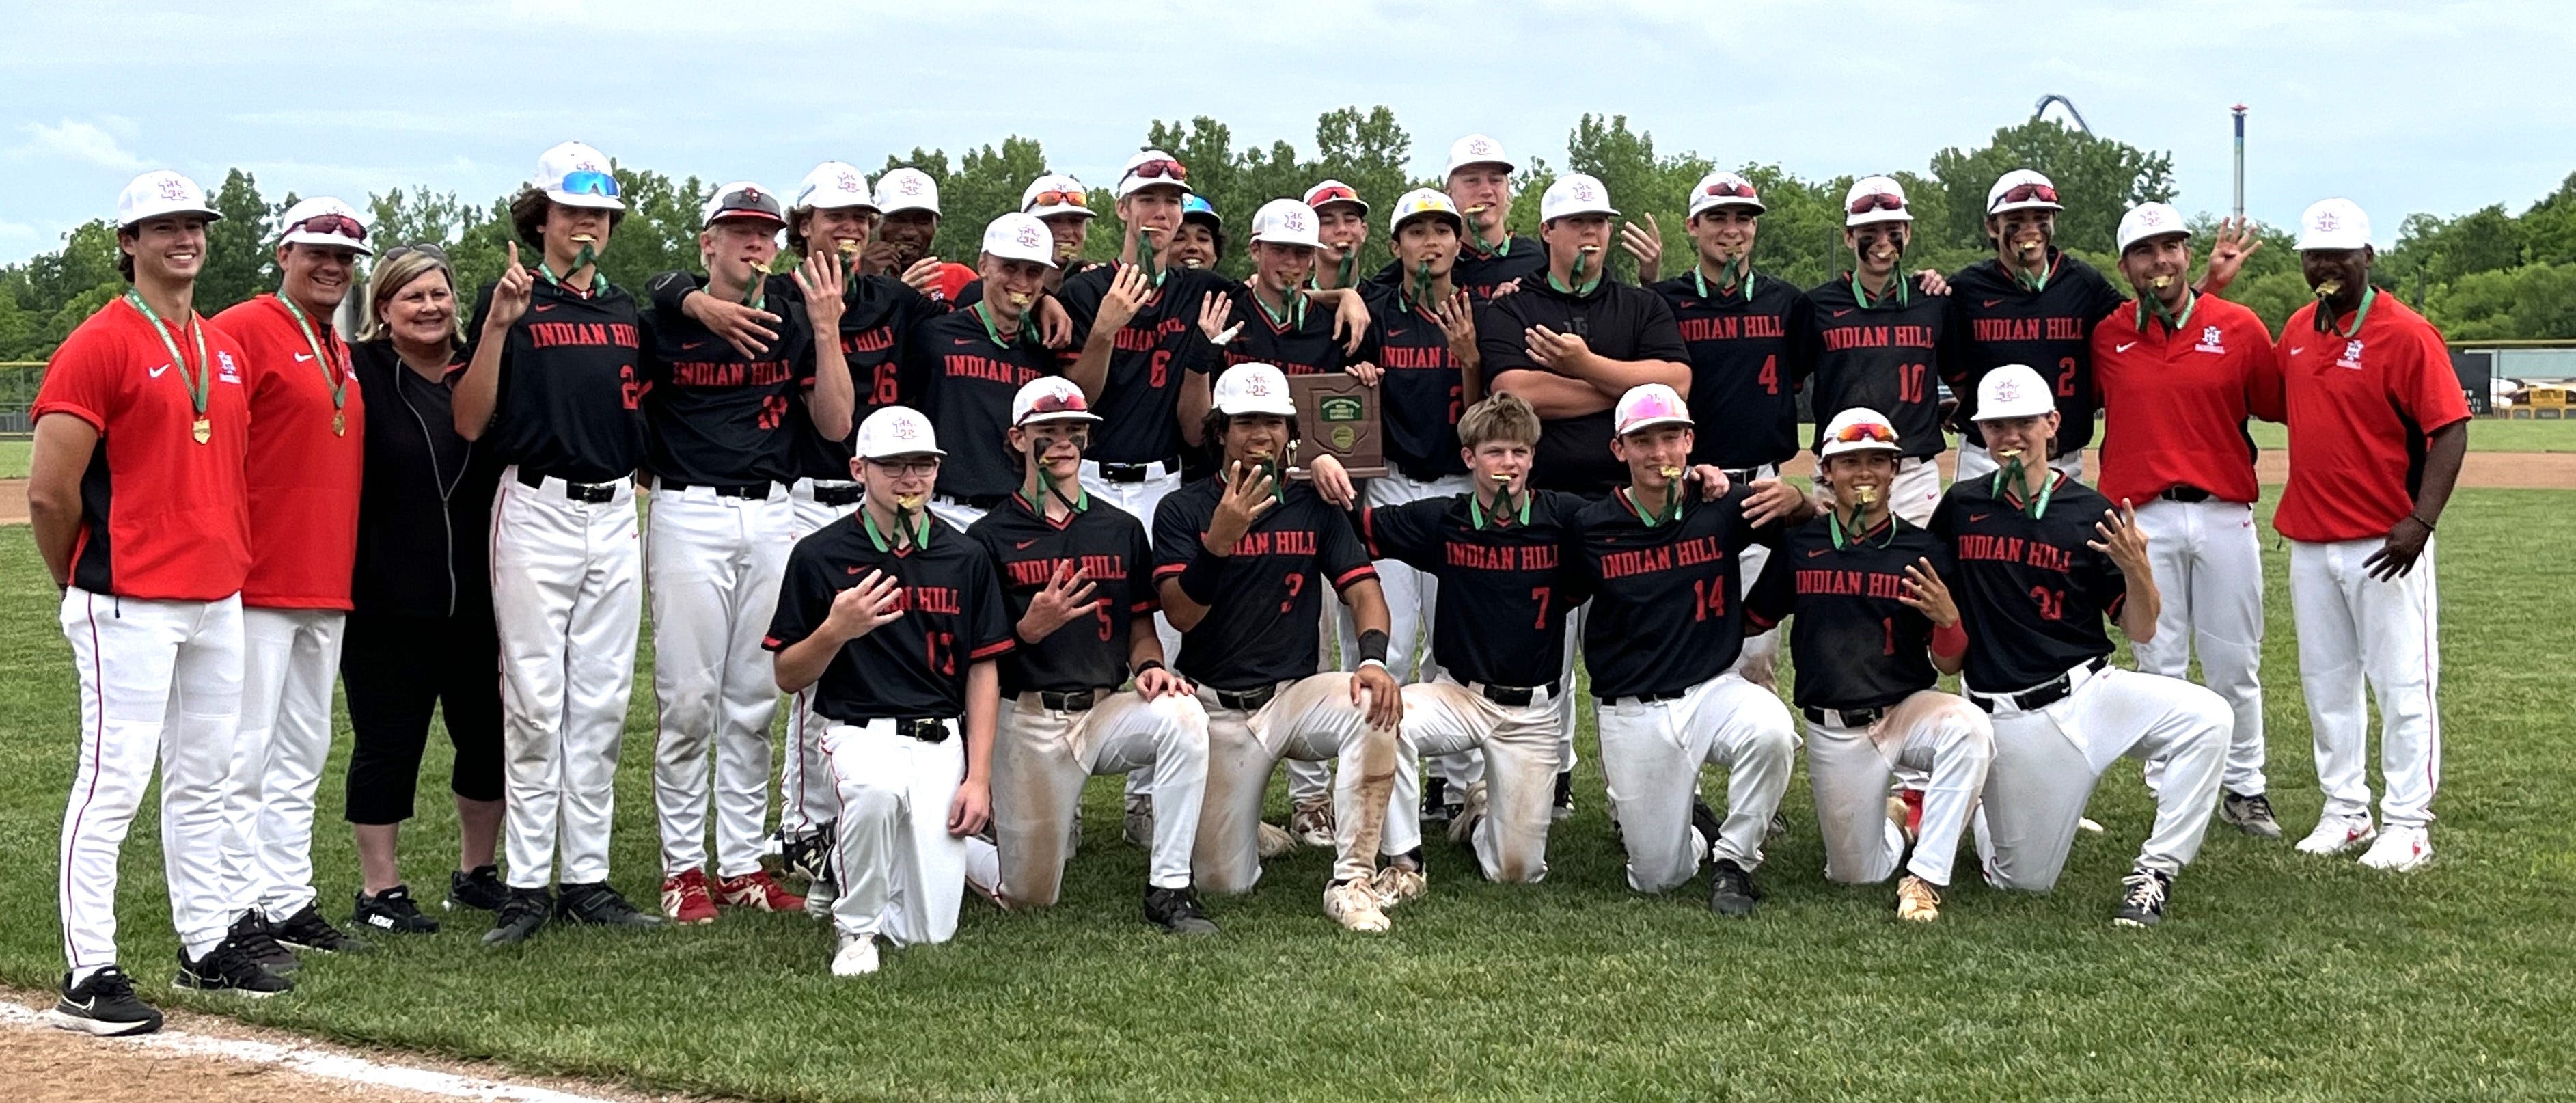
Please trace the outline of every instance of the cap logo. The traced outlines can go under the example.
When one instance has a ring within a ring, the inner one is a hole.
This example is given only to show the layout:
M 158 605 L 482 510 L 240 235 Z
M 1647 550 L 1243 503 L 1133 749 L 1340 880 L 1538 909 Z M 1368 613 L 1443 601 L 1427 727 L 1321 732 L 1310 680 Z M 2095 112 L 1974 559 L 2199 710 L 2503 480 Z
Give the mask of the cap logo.
M 921 190 L 921 182 L 917 178 L 907 177 L 899 181 L 898 189 L 903 195 L 918 195 Z
M 1491 147 L 1489 142 L 1481 138 L 1476 138 L 1469 142 L 1467 148 L 1469 153 L 1479 155 L 1489 153 Z
M 2161 211 L 2150 208 L 2141 212 L 2140 219 L 2141 224 L 2147 226 L 2162 225 L 2163 219 Z
M 1258 378 L 1247 379 L 1245 386 L 1245 392 L 1248 396 L 1257 397 L 1266 397 L 1270 393 L 1265 380 Z
M 188 189 L 184 182 L 175 178 L 163 180 L 159 187 L 161 198 L 168 200 L 181 200 L 188 197 Z
M 896 421 L 891 428 L 892 434 L 898 439 L 908 441 L 916 439 L 919 434 L 919 428 L 915 422 L 908 419 Z
M 1290 230 L 1304 230 L 1304 219 L 1300 213 L 1294 211 L 1284 212 L 1282 220 L 1283 227 Z
M 837 175 L 837 184 L 842 191 L 855 193 L 862 189 L 859 178 L 851 172 L 843 171 Z
M 1040 245 L 1040 236 L 1035 228 L 1023 225 L 1018 231 L 1016 237 L 1017 243 L 1024 247 L 1034 248 Z
M 1595 197 L 1594 190 L 1589 183 L 1577 181 L 1570 190 L 1573 197 L 1578 200 L 1585 201 L 1592 201 Z
M 2018 402 L 2020 394 L 2018 382 L 2008 379 L 1998 381 L 1995 390 L 1994 396 L 1997 402 L 2002 403 Z
M 2339 219 L 2334 211 L 2324 211 L 2315 216 L 2314 225 L 2318 231 L 2331 232 L 2339 229 Z
M 754 186 L 745 186 L 740 191 L 740 195 L 744 200 L 757 201 L 763 197 L 758 188 Z
M 586 158 L 573 165 L 573 170 L 578 171 L 598 171 L 596 164 Z

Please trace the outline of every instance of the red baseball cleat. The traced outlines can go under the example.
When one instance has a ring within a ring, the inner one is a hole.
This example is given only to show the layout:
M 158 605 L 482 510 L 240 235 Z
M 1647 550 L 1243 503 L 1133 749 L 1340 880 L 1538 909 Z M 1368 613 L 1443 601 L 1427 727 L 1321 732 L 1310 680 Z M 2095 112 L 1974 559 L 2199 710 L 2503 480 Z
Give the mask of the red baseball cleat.
M 788 891 L 764 868 L 745 875 L 719 879 L 715 896 L 724 905 L 770 912 L 802 912 L 806 907 L 805 897 Z
M 707 879 L 703 869 L 694 868 L 665 878 L 662 885 L 660 899 L 662 911 L 671 921 L 682 924 L 711 924 L 717 917 L 716 906 L 710 897 Z

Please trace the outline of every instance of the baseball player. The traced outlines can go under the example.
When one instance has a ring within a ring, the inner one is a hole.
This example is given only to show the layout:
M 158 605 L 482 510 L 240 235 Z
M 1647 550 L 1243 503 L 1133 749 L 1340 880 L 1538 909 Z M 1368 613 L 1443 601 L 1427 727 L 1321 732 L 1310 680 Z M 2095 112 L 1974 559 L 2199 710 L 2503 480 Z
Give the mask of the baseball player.
M 206 224 L 218 218 L 198 184 L 174 172 L 154 170 L 135 178 L 117 197 L 118 268 L 132 286 L 76 327 L 52 357 L 36 397 L 28 501 L 34 541 L 63 597 L 59 616 L 80 688 L 82 742 L 62 827 L 57 890 L 67 967 L 52 1022 L 102 1037 L 156 1031 L 163 1020 L 117 963 L 115 902 L 122 842 L 158 764 L 165 865 L 172 918 L 181 942 L 176 986 L 265 996 L 292 988 L 245 957 L 226 930 L 247 897 L 222 879 L 223 796 L 242 695 L 244 643 L 240 592 L 252 564 L 244 474 L 249 419 L 241 346 L 195 314 L 190 303 L 206 253 Z
M 906 166 L 887 170 L 877 181 L 875 199 L 879 214 L 875 240 L 861 252 L 861 268 L 866 274 L 896 276 L 926 297 L 944 304 L 956 303 L 962 290 L 977 276 L 974 268 L 940 259 L 930 253 L 941 215 L 937 181 L 921 170 Z
M 978 268 L 987 293 L 971 306 L 920 322 L 908 338 L 904 369 L 908 390 L 919 396 L 925 412 L 944 438 L 961 444 L 958 456 L 942 465 L 940 486 L 929 508 L 960 531 L 1005 500 L 1020 479 L 999 444 L 1011 424 L 1011 402 L 1019 387 L 1055 370 L 1057 357 L 1040 344 L 1027 315 L 1045 292 L 1045 275 L 1055 265 L 1047 227 L 1034 216 L 1012 211 L 993 220 L 984 231 Z
M 2041 369 L 2059 404 L 2061 427 L 2050 461 L 2068 474 L 2083 476 L 2083 447 L 2092 440 L 2097 397 L 2091 339 L 2095 324 L 2123 304 L 2123 298 L 2097 269 L 2055 247 L 2056 216 L 2063 209 L 2051 180 L 2035 170 L 2019 169 L 2004 174 L 1988 189 L 1983 227 L 1994 254 L 1950 276 L 1948 335 L 1953 343 L 1937 364 L 1942 377 L 1961 401 L 1954 419 L 1960 435 L 1957 480 L 1989 476 L 1997 468 L 1981 439 L 1973 404 L 1977 384 L 1988 369 L 2016 362 Z
M 1897 885 L 1896 914 L 1907 921 L 1935 921 L 1961 837 L 1994 755 L 1988 717 L 1963 698 L 1934 689 L 1938 675 L 1958 673 L 1969 641 L 1942 577 L 1948 553 L 1925 531 L 1892 515 L 1886 503 L 1901 450 L 1894 426 L 1873 410 L 1846 410 L 1824 431 L 1822 463 L 1832 471 L 1833 511 L 1789 532 L 1746 599 L 1748 623 L 1767 628 L 1795 614 L 1789 635 L 1797 666 L 1796 702 L 1805 718 L 1808 762 L 1829 880 L 1847 884 L 1881 883 L 1903 864 L 1907 873 Z M 1903 831 L 1904 805 L 1889 809 L 1888 783 L 1901 763 L 1929 777 L 1916 836 Z
M 964 886 L 966 838 L 984 828 L 990 812 L 989 772 L 998 703 L 997 659 L 1014 648 L 1014 635 L 992 563 L 980 545 L 925 511 L 945 456 L 927 417 L 898 405 L 872 413 L 857 432 L 855 472 L 868 488 L 861 509 L 799 542 L 790 559 L 765 648 L 775 653 L 778 688 L 793 693 L 812 687 L 818 710 L 834 723 L 822 736 L 836 782 L 838 831 L 833 912 L 840 945 L 830 968 L 837 977 L 876 972 L 880 934 L 900 945 L 943 942 L 953 936 Z
M 1389 925 L 1372 882 L 1396 765 L 1402 701 L 1387 664 L 1387 615 L 1372 565 L 1348 523 L 1309 486 L 1282 482 L 1277 474 L 1297 428 L 1285 376 L 1274 365 L 1246 364 L 1227 369 L 1217 382 L 1203 433 L 1222 447 L 1222 478 L 1192 483 L 1165 499 L 1156 516 L 1154 544 L 1160 599 L 1172 623 L 1186 634 L 1175 665 L 1194 684 L 1209 716 L 1209 757 L 1204 801 L 1194 844 L 1193 875 L 1199 887 L 1218 893 L 1248 892 L 1261 874 L 1257 824 L 1268 779 L 1280 757 L 1338 760 L 1334 813 L 1337 856 L 1324 910 L 1351 931 L 1385 931 Z M 1360 670 L 1318 674 L 1320 588 L 1329 581 L 1359 624 Z
M 1507 223 L 1514 196 L 1512 177 L 1517 167 L 1497 140 L 1482 134 L 1469 134 L 1451 144 L 1444 173 L 1445 192 L 1467 227 L 1452 273 L 1453 281 L 1479 303 L 1549 268 L 1549 252 L 1540 242 L 1510 234 Z M 1401 259 L 1379 270 L 1376 281 L 1399 286 L 1414 270 L 1403 267 Z
M 1224 254 L 1226 238 L 1221 221 L 1211 205 L 1201 196 L 1191 194 L 1184 197 L 1179 228 L 1174 232 L 1169 264 L 1176 267 L 1214 269 Z
M 501 642 L 507 815 L 504 845 L 511 893 L 484 939 L 490 946 L 523 942 L 554 914 L 575 922 L 620 927 L 657 925 L 661 917 L 640 912 L 607 883 L 616 763 L 632 681 L 642 582 L 632 478 L 644 462 L 644 322 L 630 294 L 601 278 L 594 263 L 625 211 L 606 156 L 569 141 L 540 157 L 535 183 L 511 202 L 510 263 L 499 281 L 482 289 L 474 309 L 472 353 L 452 403 L 458 433 L 470 440 L 488 439 L 508 465 L 494 509 L 492 564 L 495 613 Z M 520 241 L 541 251 L 534 273 L 518 261 Z M 561 854 L 560 897 L 548 892 Z
M 1052 905 L 1057 898 L 1085 778 L 1100 774 L 1150 772 L 1165 814 L 1156 820 L 1143 910 L 1146 921 L 1174 934 L 1215 934 L 1191 888 L 1190 861 L 1207 769 L 1207 716 L 1190 685 L 1167 667 L 1149 615 L 1158 605 L 1150 544 L 1142 523 L 1084 491 L 1079 482 L 1080 460 L 1098 418 L 1072 382 L 1050 375 L 1030 381 L 1014 396 L 1008 442 L 1023 466 L 1021 487 L 968 531 L 998 566 L 1019 646 L 1001 662 L 1003 704 L 993 759 L 996 895 L 1013 907 Z M 1118 691 L 1133 673 L 1135 690 Z
M 1815 356 L 1811 407 L 1820 426 L 1853 406 L 1881 411 L 1898 430 L 1905 451 L 1889 505 L 1897 515 L 1919 526 L 1928 520 L 1942 493 L 1936 458 L 1946 448 L 1940 427 L 1937 360 L 1949 326 L 1947 301 L 1904 275 L 1899 266 L 1911 242 L 1912 215 L 1900 183 L 1882 175 L 1856 180 L 1846 195 L 1844 241 L 1855 257 L 1853 269 L 1810 290 Z
M 1362 283 L 1356 268 L 1368 235 L 1367 218 L 1370 208 L 1351 185 L 1329 177 L 1306 190 L 1300 201 L 1316 213 L 1320 246 L 1312 287 L 1323 289 L 1358 287 Z
M 1928 527 L 1955 564 L 1945 578 L 1969 635 L 1962 680 L 1970 699 L 1991 716 L 1994 750 L 1978 821 L 1978 845 L 1988 883 L 1999 888 L 2046 892 L 2058 879 L 2089 794 L 2108 765 L 2125 754 L 2165 764 L 2154 824 L 2112 914 L 2116 926 L 2152 927 L 2167 911 L 2173 877 L 2196 854 L 2211 817 L 2229 737 L 2229 708 L 2214 692 L 2187 682 L 2107 666 L 2113 647 L 2101 624 L 2111 618 L 2132 641 L 2152 641 L 2157 631 L 2159 592 L 2134 513 L 2045 462 L 2058 432 L 2055 388 L 2025 364 L 1990 370 L 1979 384 L 1976 417 L 2001 471 L 1957 483 L 1944 495 Z
M 2376 839 L 2360 862 L 2387 871 L 2413 870 L 2431 859 L 2429 825 L 2443 760 L 2437 696 L 2440 663 L 2434 534 L 2464 458 L 2469 415 L 2440 334 L 2417 313 L 2369 284 L 2374 256 L 2366 213 L 2348 199 L 2322 199 L 2303 213 L 2298 244 L 2304 277 L 2318 298 L 2286 320 L 2279 341 L 2293 469 L 2273 524 L 2291 543 L 2290 578 L 2303 684 L 2325 804 L 2317 828 L 2297 845 L 2306 854 L 2336 854 Z M 2369 807 L 2365 678 L 2376 695 L 2381 721 L 2382 827 L 2374 829 Z
M 1797 738 L 1791 718 L 1775 694 L 1747 683 L 1735 669 L 1744 633 L 1740 553 L 1755 541 L 1777 544 L 1785 524 L 1804 523 L 1816 508 L 1794 489 L 1778 482 L 1729 487 L 1717 501 L 1687 501 L 1685 477 L 1695 434 L 1683 397 L 1669 385 L 1649 383 L 1628 390 L 1616 405 L 1610 447 L 1631 481 L 1581 511 L 1572 543 L 1576 583 L 1595 603 L 1584 624 L 1584 653 L 1598 707 L 1602 762 L 1612 809 L 1627 855 L 1627 882 L 1638 892 L 1663 892 L 1695 876 L 1703 861 L 1713 862 L 1710 907 L 1721 916 L 1749 916 L 1761 896 L 1750 875 L 1762 862 L 1761 842 L 1788 784 Z M 1702 764 L 1726 768 L 1729 809 L 1722 821 L 1693 795 Z
M 1054 266 L 1046 272 L 1046 288 L 1051 295 L 1060 289 L 1064 278 L 1097 265 L 1082 258 L 1094 214 L 1088 207 L 1088 191 L 1077 178 L 1067 174 L 1046 174 L 1035 179 L 1022 191 L 1020 211 L 1041 219 L 1051 235 Z
M 1315 212 L 1297 200 L 1279 198 L 1263 205 L 1254 216 L 1249 248 L 1254 277 L 1208 305 L 1201 318 L 1202 330 L 1227 364 L 1251 362 L 1270 363 L 1292 376 L 1347 371 L 1373 381 L 1376 375 L 1373 325 L 1365 304 L 1352 307 L 1356 314 L 1339 309 L 1359 296 L 1350 289 L 1322 293 L 1311 288 L 1321 247 Z
M 653 772 L 664 871 L 659 902 L 664 916 L 685 925 L 714 922 L 717 903 L 763 911 L 802 909 L 805 900 L 785 890 L 760 864 L 771 764 L 770 724 L 779 695 L 758 647 L 792 541 L 796 430 L 788 412 L 799 404 L 822 439 L 846 437 L 854 384 L 840 354 L 841 270 L 835 253 L 810 252 L 801 269 L 785 277 L 767 274 L 786 215 L 779 196 L 748 181 L 723 185 L 702 205 L 698 245 L 706 275 L 703 297 L 778 310 L 784 335 L 752 358 L 688 317 L 656 317 L 646 361 L 648 438 L 644 467 L 654 476 L 645 555 L 653 613 L 655 691 L 660 713 Z M 716 852 L 711 878 L 706 843 L 712 757 Z M 768 293 L 783 284 L 796 287 L 794 295 Z
M 241 720 L 234 741 L 225 801 L 224 878 L 247 893 L 248 906 L 233 925 L 233 938 L 255 962 L 275 973 L 290 974 L 299 968 L 293 950 L 330 953 L 365 949 L 323 917 L 315 902 L 311 852 L 315 797 L 332 743 L 332 693 L 350 598 L 363 455 L 364 403 L 351 378 L 349 352 L 330 322 L 355 275 L 357 258 L 367 254 L 364 225 L 346 204 L 329 197 L 301 200 L 285 213 L 275 255 L 282 281 L 278 293 L 254 297 L 210 319 L 242 348 L 251 419 L 247 477 L 253 564 L 242 589 L 245 654 Z
M 2233 708 L 2232 740 L 2222 780 L 2219 820 L 2266 839 L 2282 835 L 2266 793 L 2263 703 L 2259 674 L 2263 628 L 2263 574 L 2252 504 L 2259 495 L 2247 417 L 2282 420 L 2282 380 L 2269 331 L 2250 309 L 2191 289 L 2191 236 L 2178 211 L 2165 203 L 2143 203 L 2126 213 L 2118 227 L 2119 268 L 2138 296 L 2093 328 L 2090 364 L 2106 412 L 2099 488 L 2106 498 L 2135 503 L 2162 602 L 2155 637 L 2133 647 L 2141 671 L 2182 679 L 2196 648 L 2206 684 Z

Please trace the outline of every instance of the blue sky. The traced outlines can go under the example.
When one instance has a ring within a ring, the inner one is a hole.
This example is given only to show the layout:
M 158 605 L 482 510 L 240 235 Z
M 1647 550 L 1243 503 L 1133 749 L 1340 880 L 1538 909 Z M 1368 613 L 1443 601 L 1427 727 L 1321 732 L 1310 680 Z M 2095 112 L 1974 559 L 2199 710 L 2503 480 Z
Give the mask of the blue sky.
M 2384 245 L 2408 212 L 2455 214 L 2500 201 L 2518 212 L 2576 169 L 2576 122 L 2557 87 L 2576 40 L 2560 5 L 2533 3 L 2327 3 L 2304 0 L 2100 4 L 1569 2 L 1467 5 L 1307 2 L 1254 5 L 1113 0 L 1084 4 L 480 0 L 314 2 L 129 0 L 104 19 L 89 5 L 10 0 L 0 70 L 0 262 L 52 248 L 68 226 L 110 212 L 117 187 L 143 168 L 175 167 L 212 185 L 230 165 L 254 170 L 266 193 L 363 195 L 419 183 L 484 201 L 516 186 L 546 144 L 572 137 L 673 177 L 750 178 L 782 189 L 827 157 L 875 168 L 890 151 L 981 146 L 1017 132 L 1043 141 L 1055 166 L 1103 184 L 1153 120 L 1210 115 L 1231 125 L 1239 143 L 1283 139 L 1309 149 L 1315 115 L 1341 105 L 1389 104 L 1413 135 L 1417 169 L 1432 172 L 1450 139 L 1474 129 L 1561 164 L 1564 140 L 1580 113 L 1625 114 L 1665 150 L 1694 150 L 1721 163 L 1776 162 L 1808 177 L 1921 168 L 1939 147 L 1979 144 L 2051 91 L 2072 97 L 2097 133 L 2173 153 L 2185 211 L 2222 210 L 2229 201 L 2229 104 L 2252 104 L 2248 205 L 2257 219 L 2285 225 L 2313 198 L 2342 193 L 2364 204 Z

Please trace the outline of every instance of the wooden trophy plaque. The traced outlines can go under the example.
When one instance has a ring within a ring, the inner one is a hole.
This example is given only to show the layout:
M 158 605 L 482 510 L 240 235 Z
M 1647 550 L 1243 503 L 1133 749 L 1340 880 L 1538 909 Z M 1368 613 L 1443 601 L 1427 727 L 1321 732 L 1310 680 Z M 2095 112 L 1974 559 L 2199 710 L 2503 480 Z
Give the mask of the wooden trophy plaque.
M 1291 478 L 1310 478 L 1303 462 L 1318 454 L 1332 454 L 1353 479 L 1381 477 L 1389 473 L 1384 460 L 1379 390 L 1343 372 L 1288 376 L 1291 394 L 1299 420 L 1298 465 L 1291 469 Z

